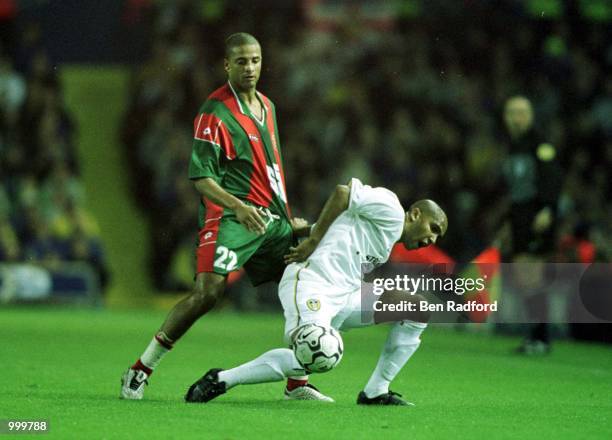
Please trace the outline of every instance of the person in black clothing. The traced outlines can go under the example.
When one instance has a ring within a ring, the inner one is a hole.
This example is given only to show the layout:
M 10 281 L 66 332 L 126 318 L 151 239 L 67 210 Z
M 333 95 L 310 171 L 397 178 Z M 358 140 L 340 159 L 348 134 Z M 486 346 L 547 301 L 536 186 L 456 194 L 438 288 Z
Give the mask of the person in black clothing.
M 529 100 L 522 96 L 513 96 L 506 101 L 504 109 L 504 123 L 507 133 L 508 154 L 502 163 L 502 170 L 507 198 L 509 202 L 509 211 L 506 218 L 510 232 L 510 239 L 504 256 L 506 261 L 517 262 L 550 262 L 555 248 L 556 218 L 557 204 L 562 182 L 562 173 L 558 159 L 558 154 L 554 146 L 544 141 L 534 128 L 533 108 Z M 525 354 L 547 353 L 550 349 L 550 341 L 549 326 L 545 323 L 548 313 L 547 291 L 536 289 L 532 291 L 521 292 L 525 295 L 525 304 L 529 320 L 541 323 L 532 325 L 526 338 L 518 351 Z

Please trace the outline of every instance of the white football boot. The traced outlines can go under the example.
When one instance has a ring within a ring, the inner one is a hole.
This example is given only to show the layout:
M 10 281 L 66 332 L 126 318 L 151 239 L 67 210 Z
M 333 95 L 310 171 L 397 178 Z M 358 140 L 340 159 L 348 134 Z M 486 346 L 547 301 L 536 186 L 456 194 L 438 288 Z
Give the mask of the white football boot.
M 284 392 L 285 400 L 316 400 L 326 402 L 334 402 L 334 399 L 325 395 L 320 392 L 317 388 L 310 384 L 308 384 L 301 386 L 297 387 L 290 392 L 286 387 Z
M 120 397 L 121 399 L 136 400 L 140 400 L 143 398 L 144 388 L 148 383 L 148 374 L 141 370 L 128 369 L 123 375 L 121 381 L 121 390 Z

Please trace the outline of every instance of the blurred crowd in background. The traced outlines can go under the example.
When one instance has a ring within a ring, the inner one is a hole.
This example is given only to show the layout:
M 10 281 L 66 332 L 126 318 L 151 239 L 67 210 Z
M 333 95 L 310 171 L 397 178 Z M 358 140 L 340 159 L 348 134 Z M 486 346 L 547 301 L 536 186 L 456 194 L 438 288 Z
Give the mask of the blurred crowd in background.
M 79 164 L 75 147 L 75 123 L 64 104 L 64 97 L 56 66 L 46 49 L 39 22 L 30 21 L 17 28 L 15 17 L 17 12 L 15 2 L 0 3 L 0 105 L 0 263 L 32 263 L 52 271 L 69 262 L 86 262 L 97 272 L 102 288 L 107 284 L 108 275 L 97 221 L 86 208 L 86 193 L 79 176 Z
M 127 108 L 120 134 L 130 172 L 134 202 L 149 215 L 152 246 L 150 273 L 158 290 L 189 288 L 193 274 L 193 250 L 196 238 L 198 197 L 187 177 L 194 119 L 207 96 L 224 83 L 223 46 L 226 36 L 241 31 L 252 33 L 262 42 L 263 68 L 258 88 L 276 103 L 289 200 L 293 214 L 314 221 L 333 186 L 354 176 L 369 184 L 385 186 L 397 193 L 405 207 L 418 198 L 434 198 L 447 210 L 451 226 L 440 247 L 458 261 L 468 261 L 497 240 L 504 198 L 502 166 L 508 152 L 502 121 L 503 104 L 511 95 L 526 95 L 534 105 L 536 130 L 554 147 L 563 169 L 564 180 L 557 209 L 558 242 L 565 246 L 577 237 L 595 244 L 598 260 L 611 261 L 612 85 L 611 2 L 604 0 L 522 0 L 451 2 L 439 0 L 357 1 L 325 0 L 236 2 L 228 0 L 125 0 L 105 4 L 84 0 L 81 8 L 71 8 L 68 2 L 0 0 L 0 262 L 35 262 L 51 267 L 66 261 L 89 261 L 105 284 L 108 276 L 97 222 L 88 211 L 75 148 L 75 124 L 66 110 L 57 68 L 60 62 L 98 59 L 127 63 L 132 71 Z M 70 20 L 94 20 L 79 28 L 83 41 L 65 44 L 70 21 L 60 22 L 70 12 Z
M 398 194 L 404 206 L 422 197 L 437 199 L 447 212 L 452 226 L 440 246 L 458 261 L 468 261 L 496 239 L 503 200 L 501 167 L 508 152 L 503 141 L 502 112 L 504 101 L 517 93 L 529 97 L 534 106 L 536 128 L 554 147 L 563 168 L 564 180 L 557 216 L 560 244 L 577 235 L 595 244 L 599 260 L 609 261 L 612 250 L 610 225 L 612 180 L 612 45 L 609 32 L 612 21 L 611 8 L 601 1 L 522 1 L 418 2 L 295 2 L 263 1 L 247 6 L 224 0 L 159 2 L 137 0 L 126 2 L 123 18 L 141 62 L 133 64 L 132 83 L 122 137 L 131 168 L 135 201 L 151 216 L 153 249 L 151 272 L 159 289 L 181 287 L 173 269 L 178 256 L 192 254 L 196 235 L 198 198 L 185 174 L 191 150 L 193 120 L 206 97 L 226 80 L 222 65 L 224 39 L 233 32 L 250 32 L 260 40 L 264 62 L 258 88 L 276 103 L 289 200 L 294 214 L 314 221 L 334 185 L 355 176 L 370 184 L 386 186 Z M 378 9 L 351 5 L 400 5 L 386 15 Z M 333 16 L 334 6 L 340 5 L 341 13 Z

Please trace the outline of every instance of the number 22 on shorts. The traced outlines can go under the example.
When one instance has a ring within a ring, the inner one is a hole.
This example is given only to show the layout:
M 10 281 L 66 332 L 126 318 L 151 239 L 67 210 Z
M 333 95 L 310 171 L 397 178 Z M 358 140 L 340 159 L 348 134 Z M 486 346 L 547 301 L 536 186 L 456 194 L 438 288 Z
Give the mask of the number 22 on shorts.
M 236 267 L 238 260 L 237 256 L 235 252 L 230 250 L 224 246 L 219 246 L 216 251 L 217 257 L 214 262 L 214 266 L 220 269 L 230 271 Z

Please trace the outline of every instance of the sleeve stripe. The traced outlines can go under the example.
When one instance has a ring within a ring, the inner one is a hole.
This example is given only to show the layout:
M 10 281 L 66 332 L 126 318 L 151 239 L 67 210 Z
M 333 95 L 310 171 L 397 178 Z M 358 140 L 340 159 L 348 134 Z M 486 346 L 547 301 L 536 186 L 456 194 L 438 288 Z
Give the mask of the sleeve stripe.
M 208 143 L 222 150 L 227 159 L 232 160 L 236 155 L 231 136 L 227 129 L 223 123 L 223 120 L 212 114 L 203 113 L 194 120 L 194 139 L 200 141 Z M 214 134 L 212 129 L 214 124 Z
M 219 129 L 221 128 L 222 120 L 219 120 L 219 122 L 217 124 L 215 131 L 214 141 L 218 141 Z
M 219 129 L 221 128 L 222 120 L 221 120 L 217 123 L 215 131 L 215 135 L 212 141 L 211 140 L 202 138 L 198 136 L 201 121 L 204 114 L 203 114 L 198 122 L 198 124 L 194 137 L 196 139 L 209 142 L 215 145 L 220 146 L 216 141 L 217 141 L 219 134 Z
M 200 139 L 198 136 L 198 135 L 200 128 L 201 123 L 204 116 L 204 114 L 203 112 L 200 116 L 194 135 L 194 136 L 196 139 Z M 202 138 L 201 140 L 203 140 Z

